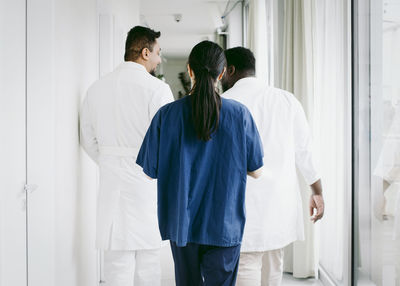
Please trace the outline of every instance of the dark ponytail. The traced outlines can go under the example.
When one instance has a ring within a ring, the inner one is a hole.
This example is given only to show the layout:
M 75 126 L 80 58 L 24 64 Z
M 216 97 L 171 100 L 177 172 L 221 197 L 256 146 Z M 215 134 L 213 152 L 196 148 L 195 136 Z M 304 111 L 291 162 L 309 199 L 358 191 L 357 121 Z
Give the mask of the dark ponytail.
M 197 136 L 200 140 L 207 141 L 211 139 L 211 134 L 217 130 L 219 125 L 219 116 L 221 105 L 221 99 L 215 88 L 215 84 L 218 77 L 222 72 L 226 64 L 224 53 L 222 48 L 213 42 L 207 41 L 203 41 L 195 46 L 192 50 L 190 54 L 188 63 L 194 74 L 195 79 L 195 83 L 190 93 L 192 109 L 192 119 Z

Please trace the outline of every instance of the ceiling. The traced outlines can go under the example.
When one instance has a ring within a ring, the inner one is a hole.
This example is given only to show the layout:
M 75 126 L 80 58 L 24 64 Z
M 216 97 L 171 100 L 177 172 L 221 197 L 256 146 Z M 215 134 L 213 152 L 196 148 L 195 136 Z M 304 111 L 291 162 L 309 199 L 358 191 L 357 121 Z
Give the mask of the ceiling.
M 165 58 L 187 58 L 193 46 L 204 39 L 214 40 L 214 34 L 216 29 L 224 24 L 221 19 L 227 4 L 229 0 L 215 0 L 213 1 L 201 0 L 141 0 L 140 5 L 141 24 L 161 32 L 161 36 L 159 40 L 162 49 L 162 53 Z M 175 14 L 181 14 L 182 18 L 178 23 L 175 19 Z

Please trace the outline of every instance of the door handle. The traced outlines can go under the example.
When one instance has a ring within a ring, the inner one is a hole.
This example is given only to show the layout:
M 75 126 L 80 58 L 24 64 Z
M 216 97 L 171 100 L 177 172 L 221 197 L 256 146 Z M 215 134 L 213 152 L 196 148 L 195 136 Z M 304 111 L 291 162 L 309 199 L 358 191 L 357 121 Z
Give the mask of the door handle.
M 28 194 L 30 194 L 34 192 L 38 187 L 37 185 L 33 184 L 26 184 L 24 187 L 25 192 Z

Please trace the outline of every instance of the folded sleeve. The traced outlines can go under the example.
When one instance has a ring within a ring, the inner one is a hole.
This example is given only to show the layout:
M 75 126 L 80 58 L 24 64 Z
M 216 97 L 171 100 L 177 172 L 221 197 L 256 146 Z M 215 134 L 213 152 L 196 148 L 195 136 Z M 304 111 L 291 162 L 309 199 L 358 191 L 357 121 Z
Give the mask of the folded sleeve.
M 303 109 L 300 103 L 296 99 L 294 107 L 294 121 L 293 125 L 295 153 L 295 159 L 296 165 L 300 171 L 308 185 L 315 183 L 320 177 L 316 169 L 316 165 L 315 160 L 313 153 L 312 140 L 311 131 L 308 123 Z
M 96 162 L 98 161 L 99 152 L 98 143 L 96 136 L 93 120 L 90 110 L 89 99 L 87 95 L 81 106 L 79 122 L 80 128 L 80 143 L 83 148 L 90 158 Z
M 161 115 L 159 110 L 153 118 L 151 123 L 147 131 L 138 154 L 136 162 L 138 165 L 142 167 L 145 174 L 154 179 L 158 177 L 159 148 L 160 146 L 160 131 Z
M 246 141 L 247 161 L 247 171 L 250 172 L 257 170 L 263 166 L 263 148 L 259 133 L 255 123 L 252 116 L 248 110 L 246 109 L 244 114 L 245 126 Z

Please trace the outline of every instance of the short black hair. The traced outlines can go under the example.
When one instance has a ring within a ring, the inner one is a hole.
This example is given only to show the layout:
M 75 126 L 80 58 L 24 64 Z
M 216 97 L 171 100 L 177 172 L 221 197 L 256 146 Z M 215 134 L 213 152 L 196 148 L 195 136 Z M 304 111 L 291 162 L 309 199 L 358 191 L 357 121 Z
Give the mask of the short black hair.
M 125 47 L 125 53 L 124 57 L 125 61 L 132 60 L 136 60 L 140 55 L 143 49 L 147 48 L 152 51 L 157 38 L 159 38 L 161 34 L 160 32 L 157 32 L 149 28 L 141 26 L 135 26 L 128 32 Z
M 237 47 L 225 50 L 225 55 L 227 62 L 227 66 L 234 66 L 235 68 L 239 73 L 244 72 L 249 72 L 255 74 L 256 66 L 256 60 L 253 53 L 249 49 L 242 47 Z

